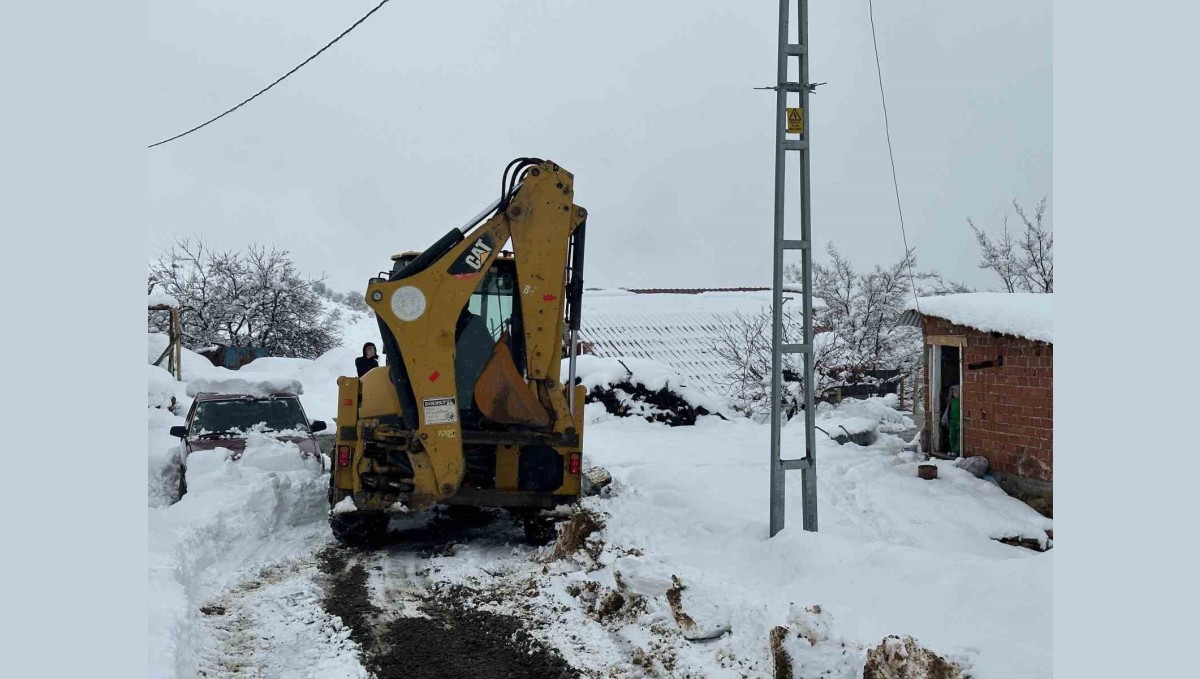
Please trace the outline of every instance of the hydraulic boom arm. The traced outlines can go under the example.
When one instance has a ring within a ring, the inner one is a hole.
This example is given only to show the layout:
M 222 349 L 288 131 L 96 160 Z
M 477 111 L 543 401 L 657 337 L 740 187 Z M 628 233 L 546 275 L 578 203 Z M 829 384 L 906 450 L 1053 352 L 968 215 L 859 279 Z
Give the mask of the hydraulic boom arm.
M 455 385 L 456 324 L 481 279 L 510 238 L 516 263 L 515 308 L 519 310 L 524 343 L 524 366 L 516 366 L 502 336 L 476 387 L 475 398 L 480 411 L 494 420 L 552 434 L 573 434 L 579 429 L 560 378 L 564 318 L 569 294 L 573 310 L 578 308 L 581 281 L 567 282 L 568 256 L 576 232 L 580 241 L 587 211 L 573 203 L 573 175 L 552 162 L 519 158 L 500 199 L 468 224 L 447 234 L 387 279 L 372 279 L 365 300 L 377 315 L 400 410 L 391 424 L 408 438 L 414 488 L 409 505 L 418 510 L 456 493 L 464 474 L 463 438 Z

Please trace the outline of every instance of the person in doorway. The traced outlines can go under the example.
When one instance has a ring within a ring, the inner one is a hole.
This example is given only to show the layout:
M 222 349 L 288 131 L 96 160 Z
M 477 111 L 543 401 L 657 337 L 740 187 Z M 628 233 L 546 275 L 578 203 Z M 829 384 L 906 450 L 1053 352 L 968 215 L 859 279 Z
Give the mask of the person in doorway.
M 363 345 L 362 355 L 355 360 L 358 378 L 361 377 L 371 370 L 379 366 L 376 347 L 373 343 L 369 342 Z
M 956 458 L 960 456 L 960 427 L 961 419 L 960 388 L 958 384 L 950 387 L 946 405 L 941 418 L 942 425 L 947 428 L 949 435 L 950 456 Z

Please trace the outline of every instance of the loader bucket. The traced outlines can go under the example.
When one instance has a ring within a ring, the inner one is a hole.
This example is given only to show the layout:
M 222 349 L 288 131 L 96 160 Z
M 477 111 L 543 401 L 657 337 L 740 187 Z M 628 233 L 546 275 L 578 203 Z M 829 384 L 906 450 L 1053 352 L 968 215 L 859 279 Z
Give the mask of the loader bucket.
M 491 356 L 481 372 L 475 387 L 475 398 L 477 406 L 483 415 L 494 422 L 505 424 L 519 424 L 546 427 L 550 422 L 549 414 L 539 401 L 524 379 L 517 371 L 514 359 L 507 343 L 507 332 L 496 342 Z

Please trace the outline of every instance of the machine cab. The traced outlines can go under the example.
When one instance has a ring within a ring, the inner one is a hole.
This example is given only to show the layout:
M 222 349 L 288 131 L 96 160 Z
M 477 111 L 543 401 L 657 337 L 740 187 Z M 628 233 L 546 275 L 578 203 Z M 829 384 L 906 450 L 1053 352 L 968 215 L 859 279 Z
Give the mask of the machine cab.
M 475 385 L 502 337 L 512 357 L 517 371 L 523 375 L 525 363 L 524 337 L 519 306 L 519 296 L 515 294 L 517 282 L 515 259 L 510 251 L 502 251 L 482 277 L 459 318 L 455 333 L 456 346 L 455 359 L 456 385 L 459 407 L 464 423 L 479 421 L 479 413 L 474 400 Z M 392 257 L 393 263 L 392 275 L 396 274 L 421 253 L 410 251 Z

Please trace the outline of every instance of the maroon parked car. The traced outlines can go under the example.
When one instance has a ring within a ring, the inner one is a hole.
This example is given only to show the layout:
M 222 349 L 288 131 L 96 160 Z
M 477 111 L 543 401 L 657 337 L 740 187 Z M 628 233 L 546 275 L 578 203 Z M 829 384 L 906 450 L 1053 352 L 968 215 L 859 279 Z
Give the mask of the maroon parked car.
M 172 427 L 169 434 L 181 438 L 180 497 L 186 492 L 186 458 L 193 451 L 225 448 L 232 452 L 232 459 L 238 459 L 246 448 L 246 431 L 253 429 L 268 435 L 279 433 L 277 438 L 297 444 L 302 455 L 322 459 L 315 433 L 326 429 L 326 423 L 321 420 L 309 421 L 296 394 L 282 391 L 269 396 L 205 393 L 197 394 L 186 418 L 185 425 Z

